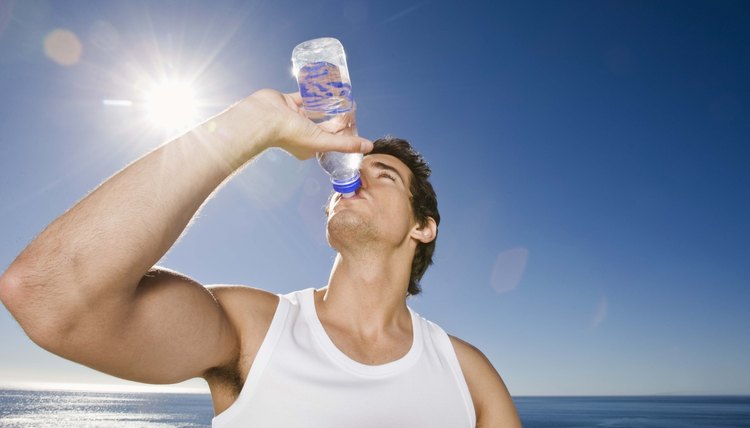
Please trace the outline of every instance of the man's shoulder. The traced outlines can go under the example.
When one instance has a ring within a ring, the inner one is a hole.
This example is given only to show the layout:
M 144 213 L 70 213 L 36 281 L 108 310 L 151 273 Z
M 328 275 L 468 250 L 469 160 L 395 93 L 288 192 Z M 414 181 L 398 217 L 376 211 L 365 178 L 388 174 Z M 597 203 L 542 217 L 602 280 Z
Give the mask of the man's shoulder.
M 228 303 L 233 300 L 247 300 L 246 304 L 261 305 L 259 306 L 274 304 L 278 302 L 278 295 L 262 289 L 244 285 L 222 284 L 214 284 L 206 286 L 216 298 L 220 304 Z
M 253 336 L 264 335 L 272 320 L 279 302 L 279 296 L 268 291 L 253 287 L 238 285 L 212 285 L 207 287 L 223 310 L 231 323 L 241 336 L 245 336 L 249 334 Z
M 499 374 L 485 354 L 475 346 L 457 337 L 449 335 L 471 394 L 477 416 L 478 426 L 520 426 L 517 413 L 504 382 Z
M 484 360 L 489 361 L 485 355 L 477 347 L 466 341 L 458 337 L 449 334 L 448 336 L 450 339 L 454 349 L 456 350 L 456 354 L 460 353 L 459 358 L 463 355 L 466 359 L 477 360 Z
M 475 403 L 475 405 L 480 404 L 483 398 L 487 379 L 495 378 L 499 379 L 499 375 L 489 360 L 480 349 L 468 342 L 455 336 L 449 335 L 450 340 L 453 346 L 463 374 Z
M 459 360 L 463 368 L 464 364 L 469 365 L 478 369 L 490 369 L 494 370 L 489 360 L 481 350 L 467 341 L 452 335 L 448 335 Z

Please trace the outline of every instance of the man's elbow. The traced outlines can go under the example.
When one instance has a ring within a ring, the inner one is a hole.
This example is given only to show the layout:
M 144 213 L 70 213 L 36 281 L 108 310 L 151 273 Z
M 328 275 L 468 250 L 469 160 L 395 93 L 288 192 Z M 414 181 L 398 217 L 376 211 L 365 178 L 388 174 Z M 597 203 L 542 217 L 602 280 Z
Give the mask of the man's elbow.
M 63 311 L 50 310 L 42 304 L 42 299 L 36 295 L 43 287 L 33 285 L 21 268 L 11 265 L 0 277 L 0 301 L 16 320 L 32 341 L 38 345 L 52 352 L 63 342 L 67 332 L 71 330 L 72 324 L 71 319 L 63 314 Z
M 0 300 L 7 309 L 9 311 L 13 314 L 18 305 L 19 300 L 21 299 L 22 283 L 18 269 L 14 269 L 11 265 L 0 277 Z

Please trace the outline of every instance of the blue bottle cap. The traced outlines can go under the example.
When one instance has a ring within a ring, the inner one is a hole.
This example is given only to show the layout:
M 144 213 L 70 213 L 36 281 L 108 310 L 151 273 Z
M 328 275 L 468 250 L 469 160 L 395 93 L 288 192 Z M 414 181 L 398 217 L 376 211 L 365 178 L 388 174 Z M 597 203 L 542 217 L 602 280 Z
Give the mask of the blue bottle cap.
M 361 180 L 359 174 L 352 178 L 354 179 L 344 182 L 332 180 L 333 189 L 338 192 L 347 197 L 351 196 L 361 185 Z

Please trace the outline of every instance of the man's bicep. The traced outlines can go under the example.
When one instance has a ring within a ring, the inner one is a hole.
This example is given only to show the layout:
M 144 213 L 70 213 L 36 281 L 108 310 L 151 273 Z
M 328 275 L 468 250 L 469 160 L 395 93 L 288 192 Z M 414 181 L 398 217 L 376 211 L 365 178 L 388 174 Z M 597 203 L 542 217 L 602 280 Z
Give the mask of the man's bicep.
M 501 377 L 487 358 L 481 351 L 472 345 L 458 338 L 450 336 L 451 341 L 455 350 L 474 403 L 477 416 L 477 428 L 521 427 L 516 409 L 506 386 Z
M 112 305 L 111 313 L 106 313 L 107 308 L 92 308 L 92 315 L 72 339 L 78 346 L 70 346 L 70 355 L 63 356 L 103 372 L 129 380 L 148 383 L 174 383 L 200 376 L 208 369 L 231 362 L 238 348 L 238 338 L 223 309 L 209 290 L 190 278 L 175 272 L 156 267 L 143 277 L 130 301 Z

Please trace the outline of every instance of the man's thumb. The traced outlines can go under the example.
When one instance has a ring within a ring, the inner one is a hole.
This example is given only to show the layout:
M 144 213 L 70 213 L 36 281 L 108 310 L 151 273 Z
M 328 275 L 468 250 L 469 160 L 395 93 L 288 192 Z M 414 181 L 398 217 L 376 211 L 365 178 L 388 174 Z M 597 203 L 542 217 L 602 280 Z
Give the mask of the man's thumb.
M 373 143 L 369 140 L 362 137 L 349 135 L 333 134 L 321 133 L 320 137 L 322 137 L 319 151 L 324 152 L 329 151 L 333 151 L 349 153 L 369 153 L 373 148 Z

